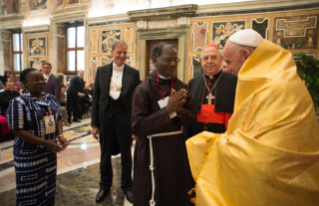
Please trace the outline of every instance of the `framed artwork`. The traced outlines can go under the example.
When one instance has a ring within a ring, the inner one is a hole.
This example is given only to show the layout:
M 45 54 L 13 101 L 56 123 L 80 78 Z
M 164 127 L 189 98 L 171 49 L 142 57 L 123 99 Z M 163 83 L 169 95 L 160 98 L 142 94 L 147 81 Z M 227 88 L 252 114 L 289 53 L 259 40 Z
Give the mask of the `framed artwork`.
M 48 60 L 29 60 L 29 66 L 30 68 L 34 68 L 40 70 L 42 69 L 42 63 L 46 62 Z
M 110 53 L 113 41 L 117 39 L 120 40 L 121 34 L 121 30 L 106 30 L 101 32 L 101 53 Z
M 28 49 L 29 57 L 46 57 L 47 55 L 47 37 L 39 37 L 35 38 L 29 38 L 28 41 Z
M 10 33 L 8 33 L 2 32 L 2 39 L 5 40 L 10 40 Z

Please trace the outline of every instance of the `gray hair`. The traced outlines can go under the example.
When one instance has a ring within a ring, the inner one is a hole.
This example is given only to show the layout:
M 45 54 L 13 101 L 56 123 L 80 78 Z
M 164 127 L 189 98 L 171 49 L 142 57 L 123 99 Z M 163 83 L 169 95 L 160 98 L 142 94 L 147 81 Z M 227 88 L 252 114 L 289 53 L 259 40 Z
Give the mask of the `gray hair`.
M 240 45 L 232 42 L 233 43 L 232 45 L 232 49 L 236 50 L 237 53 L 239 53 L 245 49 L 246 49 L 252 53 L 253 53 L 256 48 L 257 47 L 252 47 Z
M 112 51 L 114 51 L 115 47 L 121 45 L 126 45 L 127 48 L 129 46 L 126 44 L 127 43 L 121 40 L 114 40 L 112 44 Z

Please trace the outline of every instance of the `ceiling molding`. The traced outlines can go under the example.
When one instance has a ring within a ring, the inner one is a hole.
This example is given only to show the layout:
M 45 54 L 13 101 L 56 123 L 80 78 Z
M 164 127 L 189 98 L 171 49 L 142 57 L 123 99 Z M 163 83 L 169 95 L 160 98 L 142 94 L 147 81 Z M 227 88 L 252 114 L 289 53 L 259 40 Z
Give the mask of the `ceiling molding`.
M 202 5 L 198 6 L 196 13 L 196 14 L 209 13 L 223 13 L 223 12 L 227 13 L 232 12 L 246 11 L 253 10 L 263 10 L 267 13 L 267 10 L 283 8 L 288 7 L 297 7 L 309 5 L 318 4 L 318 0 L 279 0 L 281 1 L 275 0 L 269 0 L 265 1 L 258 0 L 254 1 L 251 1 L 236 3 L 214 4 L 208 5 Z
M 126 20 L 130 20 L 130 19 L 127 13 L 123 13 L 125 14 L 120 14 L 105 16 L 98 17 L 88 18 L 88 22 L 89 26 L 91 24 L 97 24 L 109 22 L 121 21 Z
M 0 25 L 0 29 L 11 29 L 22 28 L 25 21 L 26 20 L 16 20 L 14 21 L 9 21 L 1 22 Z
M 41 25 L 26 27 L 24 27 L 24 32 L 29 32 L 44 31 L 49 31 L 49 25 L 45 24 L 46 25 Z

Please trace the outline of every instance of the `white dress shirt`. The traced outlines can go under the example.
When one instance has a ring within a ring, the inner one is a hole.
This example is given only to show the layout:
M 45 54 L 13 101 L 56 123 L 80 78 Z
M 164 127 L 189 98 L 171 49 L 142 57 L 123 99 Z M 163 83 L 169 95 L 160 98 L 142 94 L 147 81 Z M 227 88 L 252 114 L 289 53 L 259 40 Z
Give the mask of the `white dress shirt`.
M 115 100 L 119 98 L 122 88 L 122 80 L 124 68 L 125 64 L 119 67 L 116 66 L 114 62 L 113 63 L 112 77 L 111 79 L 110 86 L 110 90 L 109 95 Z
M 49 75 L 43 74 L 44 78 L 45 80 L 46 78 L 46 84 L 48 80 L 51 74 L 51 72 Z

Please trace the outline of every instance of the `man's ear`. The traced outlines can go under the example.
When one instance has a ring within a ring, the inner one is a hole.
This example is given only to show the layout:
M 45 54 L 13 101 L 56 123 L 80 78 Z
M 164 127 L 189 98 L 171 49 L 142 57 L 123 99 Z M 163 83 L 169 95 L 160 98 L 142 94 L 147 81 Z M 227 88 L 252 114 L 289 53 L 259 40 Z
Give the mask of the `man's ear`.
M 245 60 L 247 60 L 252 53 L 247 49 L 244 49 L 243 52 Z
M 200 62 L 202 62 L 201 56 L 199 59 Z

